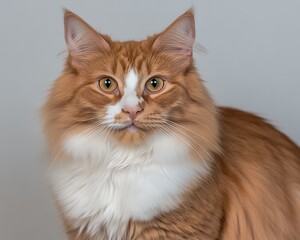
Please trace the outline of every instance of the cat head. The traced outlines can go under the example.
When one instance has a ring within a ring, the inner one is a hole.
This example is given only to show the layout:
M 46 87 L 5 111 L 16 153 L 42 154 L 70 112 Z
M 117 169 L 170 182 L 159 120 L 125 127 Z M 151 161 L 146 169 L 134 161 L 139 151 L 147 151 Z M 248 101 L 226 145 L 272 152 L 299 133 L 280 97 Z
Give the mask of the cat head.
M 175 132 L 185 138 L 183 134 L 196 138 L 196 134 L 201 135 L 201 139 L 207 139 L 206 145 L 213 141 L 217 130 L 216 115 L 216 109 L 194 67 L 193 54 L 193 46 L 195 39 L 195 24 L 193 11 L 189 10 L 178 18 L 162 32 L 141 41 L 130 41 L 124 42 L 114 41 L 108 36 L 98 33 L 78 16 L 69 11 L 65 11 L 65 39 L 68 50 L 68 55 L 62 76 L 57 80 L 43 109 L 46 131 L 51 141 L 56 144 L 63 136 L 75 133 L 90 132 L 98 133 L 100 138 L 107 137 L 121 144 L 134 146 L 142 144 L 150 137 L 160 132 L 171 133 Z

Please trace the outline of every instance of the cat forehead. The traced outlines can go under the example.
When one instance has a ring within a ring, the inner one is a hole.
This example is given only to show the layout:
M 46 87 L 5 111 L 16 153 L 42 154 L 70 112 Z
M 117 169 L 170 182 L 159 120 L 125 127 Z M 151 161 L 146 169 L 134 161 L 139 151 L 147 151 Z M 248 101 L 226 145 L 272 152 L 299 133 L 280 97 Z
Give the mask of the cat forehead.
M 148 55 L 152 50 L 153 41 L 154 37 L 149 37 L 149 38 L 139 41 L 112 41 L 111 44 L 111 50 L 119 56 L 123 56 L 129 59 L 134 60 L 138 57 L 142 55 Z
M 122 89 L 125 87 L 127 78 L 131 84 L 133 81 L 136 85 L 149 79 L 154 76 L 163 76 L 167 77 L 173 73 L 169 72 L 170 68 L 165 60 L 155 54 L 152 49 L 152 43 L 147 40 L 142 41 L 112 42 L 110 51 L 104 56 L 99 56 L 96 64 L 91 64 L 91 68 L 90 73 L 93 78 L 107 77 L 111 77 L 115 79 L 119 84 L 119 88 Z
M 151 44 L 148 43 L 148 39 L 143 41 L 139 41 L 115 42 L 112 45 L 110 53 L 111 66 L 113 71 L 125 75 L 133 68 L 137 74 L 140 75 L 150 72 L 153 67 L 153 53 L 151 49 Z

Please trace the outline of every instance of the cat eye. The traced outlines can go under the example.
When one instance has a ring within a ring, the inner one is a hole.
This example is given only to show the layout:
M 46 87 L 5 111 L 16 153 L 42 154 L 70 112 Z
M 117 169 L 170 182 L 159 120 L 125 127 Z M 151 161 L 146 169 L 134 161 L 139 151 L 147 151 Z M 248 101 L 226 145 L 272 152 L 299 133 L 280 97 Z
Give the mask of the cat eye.
M 114 90 L 116 90 L 118 86 L 117 82 L 114 79 L 106 77 L 104 78 L 103 78 L 98 81 L 98 85 L 100 89 L 101 90 L 107 93 L 112 93 L 116 91 Z
M 163 89 L 165 82 L 165 81 L 160 78 L 156 77 L 154 78 L 152 78 L 147 81 L 145 85 L 146 90 L 151 93 L 155 93 L 158 92 Z

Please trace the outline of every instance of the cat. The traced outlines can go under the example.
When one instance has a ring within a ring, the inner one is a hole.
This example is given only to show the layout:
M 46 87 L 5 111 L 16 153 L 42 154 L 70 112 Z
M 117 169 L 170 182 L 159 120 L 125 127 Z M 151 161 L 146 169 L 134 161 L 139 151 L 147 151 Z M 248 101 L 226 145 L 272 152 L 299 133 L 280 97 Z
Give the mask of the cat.
M 216 106 L 205 87 L 195 67 L 193 57 L 193 47 L 195 39 L 195 23 L 193 10 L 188 10 L 163 31 L 142 41 L 113 41 L 110 37 L 97 32 L 76 14 L 65 9 L 64 24 L 68 55 L 62 75 L 56 80 L 42 109 L 42 117 L 45 135 L 51 152 L 50 182 L 55 201 L 63 219 L 67 235 L 70 240 L 127 240 L 164 239 L 179 240 L 183 239 L 256 240 L 289 240 L 300 239 L 300 149 L 289 138 L 258 116 L 236 109 Z

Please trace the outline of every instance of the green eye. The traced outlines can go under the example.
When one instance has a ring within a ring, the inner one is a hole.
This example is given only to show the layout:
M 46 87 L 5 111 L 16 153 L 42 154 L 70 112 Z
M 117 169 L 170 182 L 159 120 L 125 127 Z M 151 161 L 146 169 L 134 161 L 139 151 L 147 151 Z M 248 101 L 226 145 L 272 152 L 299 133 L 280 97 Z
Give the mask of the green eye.
M 152 93 L 159 92 L 164 86 L 164 80 L 163 80 L 160 78 L 152 78 L 150 79 L 146 82 L 145 87 L 149 92 L 154 92 Z
M 112 78 L 108 78 L 106 77 L 107 78 L 103 78 L 98 81 L 98 85 L 100 89 L 107 93 L 112 93 L 116 90 L 118 86 L 116 81 L 113 79 Z

